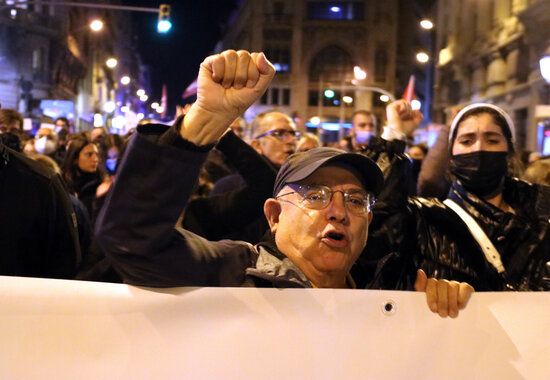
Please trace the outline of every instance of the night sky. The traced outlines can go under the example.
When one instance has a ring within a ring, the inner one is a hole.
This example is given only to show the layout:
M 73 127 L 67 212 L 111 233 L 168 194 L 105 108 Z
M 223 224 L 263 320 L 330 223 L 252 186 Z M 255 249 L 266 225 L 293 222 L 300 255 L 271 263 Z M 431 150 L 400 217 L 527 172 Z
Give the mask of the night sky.
M 161 4 L 171 4 L 171 13 L 172 29 L 166 34 L 158 34 L 156 28 L 158 15 L 151 13 L 134 13 L 134 26 L 139 42 L 139 48 L 143 61 L 151 67 L 151 90 L 150 99 L 160 101 L 163 82 L 167 85 L 168 95 L 168 114 L 173 116 L 176 104 L 184 104 L 181 96 L 184 90 L 196 77 L 200 63 L 207 56 L 211 54 L 217 42 L 221 39 L 223 27 L 232 11 L 236 8 L 236 0 L 167 0 L 161 1 L 141 0 L 123 1 L 127 5 L 149 7 L 157 7 Z

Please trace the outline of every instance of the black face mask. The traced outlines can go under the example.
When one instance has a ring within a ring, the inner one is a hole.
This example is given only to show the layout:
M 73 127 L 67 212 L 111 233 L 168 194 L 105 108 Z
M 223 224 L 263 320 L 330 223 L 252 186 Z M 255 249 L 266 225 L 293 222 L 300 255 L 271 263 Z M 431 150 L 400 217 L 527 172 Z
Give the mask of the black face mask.
M 7 133 L 0 134 L 0 142 L 7 146 L 8 147 L 18 152 L 22 152 L 19 135 L 9 132 Z
M 508 168 L 507 157 L 509 152 L 499 152 L 477 151 L 471 153 L 456 155 L 452 155 L 451 166 L 451 171 L 461 183 L 465 189 L 478 196 L 483 197 L 494 192 L 503 184 L 503 180 L 507 172 Z

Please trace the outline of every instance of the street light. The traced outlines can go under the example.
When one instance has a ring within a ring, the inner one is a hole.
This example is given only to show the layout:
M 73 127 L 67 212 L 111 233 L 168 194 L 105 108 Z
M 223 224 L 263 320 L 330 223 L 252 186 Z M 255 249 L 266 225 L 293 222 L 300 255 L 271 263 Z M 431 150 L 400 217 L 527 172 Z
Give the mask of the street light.
M 383 102 L 385 103 L 389 101 L 390 99 L 388 95 L 383 94 L 381 95 L 380 95 L 379 99 Z
M 104 122 L 103 117 L 100 113 L 95 113 L 93 117 L 93 126 L 96 127 L 102 127 L 104 126 Z
M 112 101 L 106 101 L 103 106 L 103 110 L 107 113 L 112 113 L 114 112 L 116 108 L 116 104 Z
M 158 102 L 153 102 L 151 105 L 151 107 L 152 109 L 156 109 L 160 106 Z
M 120 81 L 122 85 L 127 85 L 129 84 L 131 80 L 129 76 L 126 75 L 122 77 Z
M 156 109 L 156 112 L 160 114 L 162 114 L 164 112 L 164 108 L 162 106 L 158 106 Z
M 367 77 L 367 73 L 358 66 L 354 66 L 354 75 L 355 79 L 360 80 L 362 80 L 366 78 Z
M 139 89 L 136 91 L 136 95 L 139 97 L 143 97 L 141 96 L 145 95 L 145 90 L 143 89 Z
M 416 54 L 416 58 L 418 62 L 423 63 L 425 63 L 429 61 L 429 55 L 427 53 L 423 52 L 420 52 Z
M 542 76 L 545 80 L 546 82 L 550 84 L 550 46 L 545 52 L 543 57 L 539 60 L 540 71 Z
M 421 19 L 420 25 L 423 29 L 427 30 L 431 30 L 432 29 L 434 25 L 432 21 L 428 19 L 423 19 L 422 21 Z
M 342 100 L 344 100 L 342 101 L 348 104 L 351 104 L 353 102 L 353 98 L 350 96 L 346 96 L 348 95 L 344 96 L 343 96 Z
M 144 94 L 145 95 L 141 95 L 140 97 L 140 101 L 145 102 L 148 100 L 148 96 Z
M 106 64 L 108 68 L 112 68 L 111 69 L 116 67 L 118 63 L 117 59 L 113 58 L 109 58 L 108 60 L 107 58 Z
M 90 24 L 91 31 L 98 32 L 102 30 L 104 25 L 102 21 L 98 19 L 94 19 Z

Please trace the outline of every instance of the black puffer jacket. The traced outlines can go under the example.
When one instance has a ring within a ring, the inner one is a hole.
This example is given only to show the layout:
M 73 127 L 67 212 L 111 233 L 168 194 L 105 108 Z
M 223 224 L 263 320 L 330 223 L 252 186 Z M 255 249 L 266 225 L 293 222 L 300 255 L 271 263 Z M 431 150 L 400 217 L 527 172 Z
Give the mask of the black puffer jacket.
M 392 165 L 386 165 L 386 190 L 376 203 L 367 246 L 357 265 L 359 270 L 368 273 L 367 277 L 374 279 L 370 287 L 410 289 L 416 276 L 416 269 L 421 267 L 429 276 L 467 282 L 480 291 L 523 290 L 550 290 L 550 188 L 531 184 L 512 178 L 506 179 L 503 195 L 506 202 L 515 210 L 515 214 L 504 212 L 465 190 L 457 181 L 453 183 L 449 197 L 469 212 L 482 228 L 500 254 L 505 270 L 505 274 L 500 275 L 486 259 L 483 252 L 465 224 L 456 213 L 439 200 L 406 196 L 409 160 L 401 154 L 388 154 L 384 159 Z M 373 261 L 377 263 L 376 269 L 371 268 Z

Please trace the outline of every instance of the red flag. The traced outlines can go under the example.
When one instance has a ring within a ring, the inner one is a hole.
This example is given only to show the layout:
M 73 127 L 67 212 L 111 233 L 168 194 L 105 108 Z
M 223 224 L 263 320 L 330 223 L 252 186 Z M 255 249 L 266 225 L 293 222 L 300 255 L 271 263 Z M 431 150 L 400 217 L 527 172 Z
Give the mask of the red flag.
M 182 96 L 183 99 L 185 99 L 196 94 L 197 94 L 197 90 L 198 86 L 197 79 L 195 79 L 185 90 Z
M 162 89 L 161 104 L 162 110 L 161 117 L 164 119 L 166 117 L 167 105 L 167 89 L 165 84 L 163 84 Z
M 410 102 L 415 98 L 415 94 L 414 90 L 415 84 L 415 79 L 414 75 L 411 75 L 407 86 L 403 95 L 403 100 Z

